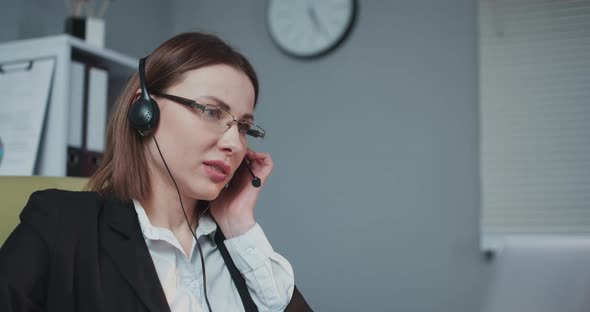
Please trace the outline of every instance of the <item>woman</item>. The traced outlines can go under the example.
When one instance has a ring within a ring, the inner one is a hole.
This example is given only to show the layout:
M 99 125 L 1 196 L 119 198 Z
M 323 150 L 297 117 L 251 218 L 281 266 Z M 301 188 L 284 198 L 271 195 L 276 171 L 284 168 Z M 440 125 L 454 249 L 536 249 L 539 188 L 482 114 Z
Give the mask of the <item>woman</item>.
M 21 215 L 21 222 L 0 250 L 0 311 L 241 311 L 245 310 L 283 311 L 294 294 L 293 270 L 287 260 L 275 252 L 254 217 L 254 208 L 261 189 L 252 184 L 264 185 L 273 168 L 271 156 L 248 149 L 248 136 L 258 140 L 266 134 L 262 128 L 254 124 L 253 113 L 258 95 L 258 80 L 252 67 L 245 57 L 214 36 L 197 33 L 186 33 L 171 38 L 140 62 L 139 73 L 133 76 L 114 108 L 107 131 L 107 143 L 103 161 L 89 183 L 89 192 L 41 191 L 32 194 Z

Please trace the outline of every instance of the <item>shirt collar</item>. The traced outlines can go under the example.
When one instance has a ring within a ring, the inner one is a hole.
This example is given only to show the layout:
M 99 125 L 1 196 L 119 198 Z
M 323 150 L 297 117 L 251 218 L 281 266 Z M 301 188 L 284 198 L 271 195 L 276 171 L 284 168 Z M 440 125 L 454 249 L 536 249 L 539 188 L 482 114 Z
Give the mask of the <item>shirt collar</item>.
M 146 213 L 144 208 L 138 200 L 133 199 L 134 207 L 137 214 L 141 229 L 143 234 L 146 239 L 156 240 L 161 239 L 160 234 L 162 228 L 156 227 L 152 225 Z M 208 210 L 207 212 L 200 217 L 198 226 L 195 235 L 196 233 L 197 238 L 201 238 L 201 236 L 206 235 L 210 238 L 213 244 L 215 245 L 215 241 L 214 239 L 217 228 L 217 224 L 213 219 Z
M 214 237 L 218 226 L 211 216 L 209 211 L 206 211 L 199 219 L 199 223 L 196 232 L 197 237 L 200 238 L 200 236 L 204 235 L 208 235 L 214 243 Z

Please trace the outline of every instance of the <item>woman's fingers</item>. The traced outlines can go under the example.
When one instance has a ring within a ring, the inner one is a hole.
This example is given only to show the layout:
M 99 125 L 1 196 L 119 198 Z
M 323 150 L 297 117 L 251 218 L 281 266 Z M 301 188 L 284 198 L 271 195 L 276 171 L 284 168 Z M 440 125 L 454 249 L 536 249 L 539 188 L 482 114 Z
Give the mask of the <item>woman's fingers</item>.
M 256 152 L 252 150 L 248 150 L 246 158 L 247 157 L 250 162 L 251 167 L 252 171 L 264 176 L 259 177 L 262 178 L 266 178 L 270 173 L 273 167 L 273 162 L 271 157 L 269 153 L 264 153 Z

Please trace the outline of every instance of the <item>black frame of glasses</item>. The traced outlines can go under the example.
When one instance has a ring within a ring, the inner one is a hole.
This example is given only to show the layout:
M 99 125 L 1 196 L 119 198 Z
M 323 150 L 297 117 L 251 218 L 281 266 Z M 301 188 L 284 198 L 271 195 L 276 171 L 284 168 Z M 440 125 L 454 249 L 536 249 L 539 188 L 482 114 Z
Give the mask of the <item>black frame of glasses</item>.
M 174 95 L 167 94 L 159 91 L 150 91 L 149 94 L 161 97 L 175 102 L 180 104 L 185 105 L 203 112 L 207 106 L 207 105 L 200 104 L 193 100 L 181 97 Z M 214 107 L 223 111 L 230 115 L 233 119 L 232 123 L 234 122 L 238 123 L 243 123 L 250 124 L 259 128 L 263 131 L 262 132 L 252 129 L 247 130 L 246 134 L 256 138 L 264 138 L 267 132 L 263 128 L 256 124 L 248 122 L 242 121 L 238 121 L 231 113 L 224 109 L 216 106 Z

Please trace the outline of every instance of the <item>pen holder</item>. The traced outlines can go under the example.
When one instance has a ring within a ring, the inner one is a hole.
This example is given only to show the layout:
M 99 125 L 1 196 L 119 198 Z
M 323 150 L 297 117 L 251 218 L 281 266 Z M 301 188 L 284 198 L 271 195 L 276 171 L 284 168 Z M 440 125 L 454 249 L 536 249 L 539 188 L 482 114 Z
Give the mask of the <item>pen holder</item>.
M 67 17 L 65 23 L 65 29 L 66 33 L 78 38 L 82 39 L 91 44 L 98 47 L 104 47 L 105 31 L 105 27 L 104 20 L 99 18 L 91 17 Z

